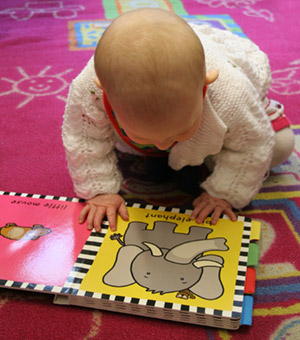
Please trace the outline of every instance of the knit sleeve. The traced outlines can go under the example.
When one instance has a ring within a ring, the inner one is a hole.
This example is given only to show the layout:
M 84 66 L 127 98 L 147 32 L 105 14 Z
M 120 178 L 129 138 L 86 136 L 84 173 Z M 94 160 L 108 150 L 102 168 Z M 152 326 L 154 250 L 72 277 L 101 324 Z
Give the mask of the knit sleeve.
M 219 100 L 215 106 L 218 112 L 221 112 L 222 119 L 228 128 L 221 151 L 212 157 L 214 164 L 214 169 L 211 175 L 201 185 L 210 195 L 227 200 L 234 208 L 242 208 L 247 205 L 260 189 L 264 178 L 269 169 L 272 157 L 274 145 L 274 133 L 261 101 L 256 90 L 250 82 L 239 77 L 235 77 L 235 72 L 231 72 L 231 87 L 230 91 L 222 91 L 223 87 L 228 86 L 228 83 L 220 81 L 216 86 Z M 220 106 L 220 102 L 228 104 Z
M 117 193 L 120 189 L 122 178 L 117 166 L 117 158 L 114 151 L 115 139 L 113 129 L 107 117 L 103 106 L 102 95 L 99 90 L 95 85 L 93 80 L 94 76 L 93 65 L 91 61 L 78 77 L 72 82 L 65 110 L 62 131 L 63 143 L 65 148 L 68 166 L 76 194 L 80 197 L 87 199 L 91 198 L 98 194 Z M 93 95 L 96 91 L 100 92 L 96 95 Z

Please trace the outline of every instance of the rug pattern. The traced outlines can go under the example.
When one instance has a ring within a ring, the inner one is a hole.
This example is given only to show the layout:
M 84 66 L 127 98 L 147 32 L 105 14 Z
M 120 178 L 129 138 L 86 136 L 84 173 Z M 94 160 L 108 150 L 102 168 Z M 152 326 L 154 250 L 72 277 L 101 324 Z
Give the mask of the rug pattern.
M 167 338 L 178 339 L 232 340 L 247 339 L 298 340 L 300 332 L 300 119 L 300 45 L 299 21 L 300 5 L 296 0 L 280 1 L 254 0 L 91 0 L 87 2 L 80 0 L 42 1 L 2 0 L 0 6 L 1 29 L 0 34 L 0 105 L 1 109 L 0 172 L 0 190 L 73 197 L 74 193 L 67 169 L 60 133 L 63 112 L 70 82 L 80 71 L 92 55 L 98 39 L 111 20 L 120 14 L 141 7 L 155 7 L 173 11 L 187 20 L 210 25 L 231 31 L 254 41 L 269 55 L 273 78 L 269 95 L 284 104 L 286 113 L 292 122 L 296 140 L 295 151 L 285 163 L 271 171 L 261 190 L 248 207 L 239 212 L 262 222 L 262 238 L 260 244 L 260 264 L 257 271 L 257 280 L 253 316 L 253 325 L 233 332 L 81 308 L 58 306 L 53 305 L 51 296 L 4 290 L 0 290 L 0 339 L 103 339 L 163 339 Z M 121 192 L 126 200 L 166 206 L 190 207 L 192 197 L 180 191 L 176 183 L 171 181 L 159 187 L 145 180 L 144 161 L 133 156 L 119 154 L 120 166 L 125 177 Z

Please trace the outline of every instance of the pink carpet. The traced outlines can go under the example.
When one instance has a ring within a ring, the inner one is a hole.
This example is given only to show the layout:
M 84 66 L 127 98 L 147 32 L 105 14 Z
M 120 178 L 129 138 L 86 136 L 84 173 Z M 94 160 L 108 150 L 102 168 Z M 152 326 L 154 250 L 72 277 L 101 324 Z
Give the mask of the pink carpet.
M 193 339 L 216 340 L 263 339 L 299 339 L 300 327 L 300 162 L 300 28 L 299 23 L 300 3 L 296 0 L 151 0 L 147 1 L 95 0 L 38 1 L 2 0 L 0 4 L 0 77 L 1 136 L 0 141 L 0 190 L 66 196 L 75 196 L 67 169 L 61 138 L 62 115 L 70 82 L 79 73 L 93 53 L 93 49 L 105 22 L 100 20 L 111 19 L 119 13 L 144 5 L 169 9 L 188 19 L 208 22 L 212 25 L 232 30 L 241 35 L 245 35 L 260 46 L 269 56 L 273 74 L 273 81 L 269 96 L 285 104 L 285 112 L 292 122 L 296 138 L 296 149 L 287 162 L 273 170 L 261 191 L 243 213 L 262 222 L 263 230 L 260 245 L 260 265 L 257 271 L 257 287 L 254 304 L 253 325 L 233 332 L 82 308 L 56 306 L 52 304 L 52 296 L 5 290 L 0 290 L 0 339 L 153 339 Z M 153 186 L 143 178 L 143 162 L 131 157 L 121 156 L 120 163 L 126 179 L 122 189 L 125 199 L 132 201 L 146 201 L 152 204 L 179 206 L 187 206 L 192 198 L 179 191 L 174 183 L 168 183 L 161 187 Z

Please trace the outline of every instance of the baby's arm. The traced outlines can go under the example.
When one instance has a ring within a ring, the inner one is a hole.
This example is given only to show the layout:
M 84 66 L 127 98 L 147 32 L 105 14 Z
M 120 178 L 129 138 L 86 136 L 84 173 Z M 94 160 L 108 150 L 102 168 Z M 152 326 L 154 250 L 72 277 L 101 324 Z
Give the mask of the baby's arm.
M 228 128 L 228 131 L 225 137 L 223 147 L 219 153 L 211 157 L 214 165 L 212 174 L 200 185 L 206 192 L 206 193 L 215 198 L 221 199 L 227 202 L 236 209 L 240 209 L 248 205 L 253 197 L 258 193 L 261 188 L 264 179 L 269 170 L 274 148 L 274 132 L 268 117 L 265 112 L 263 105 L 253 87 L 247 86 L 247 82 L 240 82 L 236 91 L 238 95 L 233 98 L 229 97 L 229 101 L 232 105 L 226 111 L 219 108 L 218 112 L 222 112 L 221 118 Z
M 75 192 L 82 198 L 89 199 L 101 193 L 118 193 L 121 183 L 121 176 L 117 167 L 117 159 L 114 150 L 115 140 L 111 126 L 104 113 L 91 103 L 85 103 L 81 96 L 77 97 L 76 90 L 71 87 L 70 93 L 64 116 L 64 120 L 62 129 L 63 143 L 65 148 L 68 164 L 69 171 L 73 181 Z
M 250 146 L 249 149 L 242 152 L 237 152 L 233 150 L 223 149 L 219 154 L 214 157 L 215 167 L 213 172 L 201 186 L 207 191 L 193 201 L 194 210 L 191 215 L 191 219 L 196 219 L 197 223 L 202 223 L 205 218 L 212 213 L 212 224 L 216 224 L 219 218 L 223 213 L 227 214 L 232 221 L 236 220 L 235 213 L 231 210 L 234 208 L 240 209 L 246 206 L 260 189 L 264 178 L 269 168 L 272 152 L 272 143 L 266 144 L 264 149 L 264 143 Z
M 87 217 L 90 223 L 95 206 L 93 199 L 95 196 L 108 194 L 112 194 L 116 196 L 120 189 L 122 178 L 117 166 L 117 159 L 114 151 L 115 139 L 113 129 L 106 115 L 101 98 L 97 100 L 91 95 L 90 91 L 99 91 L 93 81 L 94 77 L 93 65 L 90 62 L 82 72 L 72 83 L 65 111 L 62 131 L 63 141 L 66 153 L 70 174 L 72 178 L 75 191 L 79 197 L 89 200 L 87 206 L 93 209 L 84 208 L 81 218 Z M 99 228 L 99 216 L 94 226 Z M 119 195 L 119 201 L 123 200 Z
M 273 152 L 274 144 L 274 132 L 268 119 L 262 108 L 257 103 L 257 110 L 255 115 L 250 116 L 249 120 L 245 119 L 229 132 L 221 152 L 213 157 L 214 167 L 212 174 L 202 183 L 201 187 L 211 196 L 225 200 L 234 208 L 240 209 L 249 204 L 251 200 L 260 190 L 264 179 L 269 170 Z M 240 121 L 238 116 L 235 121 Z

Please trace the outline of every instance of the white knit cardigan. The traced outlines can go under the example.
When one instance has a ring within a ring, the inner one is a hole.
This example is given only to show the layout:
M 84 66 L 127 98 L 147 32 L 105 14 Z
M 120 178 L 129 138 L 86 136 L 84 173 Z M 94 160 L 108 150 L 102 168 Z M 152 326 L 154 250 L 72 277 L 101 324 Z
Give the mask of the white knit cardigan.
M 213 166 L 213 172 L 201 185 L 210 195 L 227 200 L 234 208 L 242 208 L 248 204 L 261 187 L 264 177 L 270 166 L 274 145 L 274 133 L 262 103 L 262 99 L 267 93 L 271 77 L 268 58 L 254 43 L 247 39 L 241 38 L 229 32 L 203 26 L 191 25 L 201 40 L 205 51 L 207 69 L 219 69 L 219 78 L 208 89 L 204 102 L 203 116 L 201 126 L 193 137 L 183 142 L 178 142 L 172 149 L 169 155 L 169 164 L 173 169 L 178 170 L 187 165 L 199 165 L 208 159 Z M 113 127 L 105 112 L 101 91 L 94 84 L 95 75 L 93 57 L 71 85 L 65 111 L 62 133 L 70 174 L 74 184 L 74 188 L 79 197 L 89 199 L 98 194 L 116 193 L 120 190 L 122 178 L 117 166 L 117 158 L 114 151 L 116 143 L 123 152 L 138 153 L 128 146 L 120 144 Z

